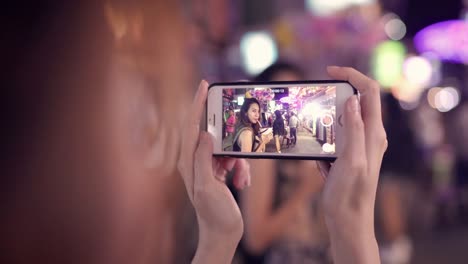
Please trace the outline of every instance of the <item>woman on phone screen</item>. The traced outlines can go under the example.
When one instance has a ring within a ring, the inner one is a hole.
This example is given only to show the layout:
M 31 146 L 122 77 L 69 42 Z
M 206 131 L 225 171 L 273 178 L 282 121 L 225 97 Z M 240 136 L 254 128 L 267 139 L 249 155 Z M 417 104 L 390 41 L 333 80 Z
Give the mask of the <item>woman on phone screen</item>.
M 266 144 L 271 140 L 271 135 L 260 135 L 260 103 L 254 98 L 246 98 L 241 108 L 240 113 L 240 117 L 238 123 L 236 127 L 236 131 L 233 142 L 233 150 L 243 152 L 264 152 Z M 260 141 L 259 136 L 261 139 Z

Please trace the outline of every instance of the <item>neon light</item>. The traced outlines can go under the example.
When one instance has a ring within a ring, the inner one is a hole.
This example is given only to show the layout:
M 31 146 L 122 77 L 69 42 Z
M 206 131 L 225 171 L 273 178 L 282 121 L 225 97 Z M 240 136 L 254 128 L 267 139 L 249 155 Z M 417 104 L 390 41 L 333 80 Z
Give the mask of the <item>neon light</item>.
M 431 52 L 437 56 L 442 60 L 468 64 L 468 21 L 460 20 L 451 20 L 434 24 L 427 27 L 418 32 L 414 38 L 415 46 L 419 53 Z

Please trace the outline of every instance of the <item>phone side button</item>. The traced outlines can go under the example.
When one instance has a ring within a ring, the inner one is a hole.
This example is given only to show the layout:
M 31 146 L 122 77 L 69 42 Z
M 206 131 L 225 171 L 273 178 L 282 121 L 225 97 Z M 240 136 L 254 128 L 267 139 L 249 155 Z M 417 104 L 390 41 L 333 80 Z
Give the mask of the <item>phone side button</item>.
M 338 120 L 338 124 L 342 127 L 343 127 L 342 120 L 342 115 L 339 115 Z

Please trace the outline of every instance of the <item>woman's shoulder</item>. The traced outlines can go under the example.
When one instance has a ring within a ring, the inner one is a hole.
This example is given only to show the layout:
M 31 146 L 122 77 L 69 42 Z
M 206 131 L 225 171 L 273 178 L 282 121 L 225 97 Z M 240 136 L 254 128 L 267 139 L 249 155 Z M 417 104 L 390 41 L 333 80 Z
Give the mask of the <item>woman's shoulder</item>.
M 244 135 L 246 133 L 252 133 L 254 132 L 253 128 L 248 126 L 243 125 L 239 125 L 235 127 L 236 134 L 236 138 L 240 136 L 240 135 Z
M 249 127 L 241 127 L 239 131 L 240 135 L 250 135 L 250 137 L 253 133 L 253 128 Z

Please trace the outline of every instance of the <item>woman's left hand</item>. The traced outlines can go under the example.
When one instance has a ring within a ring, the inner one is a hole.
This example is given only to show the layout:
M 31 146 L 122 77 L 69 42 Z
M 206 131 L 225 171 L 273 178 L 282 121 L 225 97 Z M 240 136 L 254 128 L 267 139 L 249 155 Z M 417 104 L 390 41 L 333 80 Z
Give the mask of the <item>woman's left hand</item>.
M 265 135 L 262 134 L 262 141 L 264 144 L 268 144 L 273 138 L 273 134 L 271 133 L 269 133 Z
M 230 262 L 236 247 L 243 233 L 243 223 L 241 214 L 238 206 L 231 193 L 225 184 L 227 172 L 235 168 L 234 183 L 236 187 L 241 189 L 250 184 L 250 172 L 248 163 L 244 159 L 224 158 L 213 158 L 213 140 L 209 133 L 199 131 L 200 125 L 208 91 L 208 83 L 202 80 L 194 100 L 183 126 L 185 135 L 182 140 L 180 157 L 178 168 L 182 176 L 190 199 L 196 211 L 199 229 L 199 243 L 194 262 L 217 263 Z

